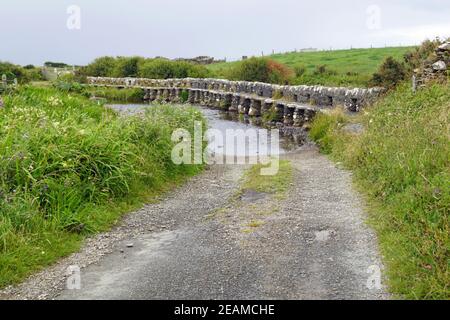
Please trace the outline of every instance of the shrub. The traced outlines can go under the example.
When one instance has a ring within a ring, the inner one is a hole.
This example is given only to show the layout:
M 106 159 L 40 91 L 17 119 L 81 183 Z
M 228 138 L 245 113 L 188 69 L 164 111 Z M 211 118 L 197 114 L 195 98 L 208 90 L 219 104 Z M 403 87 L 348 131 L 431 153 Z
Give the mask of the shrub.
M 115 62 L 114 64 L 114 68 L 112 72 L 112 76 L 115 77 L 137 77 L 138 75 L 139 70 L 139 66 L 143 61 L 144 59 L 140 57 L 118 57 Z
M 112 76 L 116 65 L 116 58 L 104 56 L 106 57 L 101 57 L 96 59 L 88 65 L 79 69 L 76 73 L 77 77 L 93 76 L 96 77 L 105 77 Z
M 30 66 L 27 66 L 24 68 L 27 75 L 27 78 L 31 80 L 29 81 L 43 81 L 44 79 L 43 73 L 41 68 L 35 67 L 31 68 Z
M 284 65 L 271 59 L 265 58 L 253 58 L 247 59 L 237 64 L 230 69 L 228 77 L 233 80 L 250 81 L 256 81 L 270 83 L 287 84 L 292 80 L 294 72 L 291 69 Z
M 409 52 L 404 55 L 404 60 L 406 64 L 407 70 L 410 74 L 416 69 L 422 67 L 424 63 L 428 60 L 434 62 L 435 56 L 435 51 L 441 43 L 438 39 L 433 40 L 427 40 L 423 42 L 420 46 L 415 48 L 413 51 Z
M 172 61 L 160 58 L 156 59 L 150 59 L 145 61 L 141 66 L 139 72 L 139 76 L 141 77 L 158 79 L 179 78 L 184 78 L 188 77 L 197 78 L 205 78 L 209 76 L 209 71 L 203 66 L 187 62 L 181 61 Z
M 166 59 L 159 58 L 157 59 L 149 60 L 144 62 L 141 67 L 139 71 L 139 75 L 140 77 L 156 79 L 161 79 L 174 78 L 176 73 L 172 62 Z
M 189 96 L 189 92 L 186 90 L 182 90 L 180 93 L 180 99 L 182 103 L 184 103 L 188 101 Z
M 19 83 L 26 83 L 30 81 L 30 74 L 25 69 L 20 66 L 7 62 L 0 62 L 0 77 L 4 74 L 6 75 L 8 80 L 12 80 L 17 78 L 17 79 Z
M 295 76 L 297 77 L 300 77 L 304 75 L 306 72 L 306 67 L 303 65 L 297 65 L 295 66 L 294 67 Z
M 65 68 L 70 66 L 64 63 L 58 62 L 45 62 L 44 65 L 45 67 L 56 68 Z
M 337 75 L 337 72 L 333 70 L 327 69 L 329 68 L 325 65 L 319 65 L 318 67 L 317 65 L 313 73 L 315 75 Z
M 61 91 L 66 93 L 70 92 L 81 93 L 83 92 L 84 88 L 80 83 L 76 81 L 76 79 L 75 75 L 71 74 L 65 74 L 58 77 L 57 80 L 52 83 L 53 87 Z
M 405 66 L 391 57 L 388 57 L 380 67 L 378 72 L 373 75 L 371 82 L 372 85 L 377 86 L 381 86 L 390 89 L 394 88 L 398 84 L 406 78 L 406 73 Z
M 252 81 L 268 82 L 269 78 L 268 74 L 269 72 L 266 60 L 259 58 L 251 58 L 245 60 L 241 62 L 235 66 L 230 70 L 230 75 L 233 80 Z
M 267 59 L 267 64 L 269 72 L 269 83 L 289 84 L 293 78 L 294 76 L 294 71 L 287 66 L 281 63 L 271 59 Z
M 192 77 L 193 78 L 205 78 L 209 76 L 209 72 L 207 68 L 201 65 L 191 63 L 183 61 L 173 61 L 162 58 L 150 59 L 145 59 L 141 57 L 102 57 L 95 60 L 90 64 L 79 69 L 76 73 L 77 81 L 81 82 L 85 82 L 86 76 L 105 77 L 141 77 L 159 79 Z

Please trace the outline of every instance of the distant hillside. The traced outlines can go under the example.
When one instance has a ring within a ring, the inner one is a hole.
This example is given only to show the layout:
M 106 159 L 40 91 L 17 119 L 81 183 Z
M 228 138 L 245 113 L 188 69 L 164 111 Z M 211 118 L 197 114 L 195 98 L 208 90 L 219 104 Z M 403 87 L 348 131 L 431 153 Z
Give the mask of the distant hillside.
M 295 80 L 295 84 L 317 84 L 333 86 L 352 86 L 365 87 L 369 86 L 369 81 L 373 73 L 375 73 L 380 65 L 386 57 L 392 56 L 398 60 L 402 61 L 405 53 L 413 49 L 413 47 L 390 47 L 386 48 L 358 49 L 329 51 L 305 52 L 294 52 L 282 54 L 276 54 L 267 56 L 294 69 L 298 75 Z M 207 68 L 214 72 L 216 77 L 227 77 L 227 73 L 230 67 L 239 62 L 210 64 Z

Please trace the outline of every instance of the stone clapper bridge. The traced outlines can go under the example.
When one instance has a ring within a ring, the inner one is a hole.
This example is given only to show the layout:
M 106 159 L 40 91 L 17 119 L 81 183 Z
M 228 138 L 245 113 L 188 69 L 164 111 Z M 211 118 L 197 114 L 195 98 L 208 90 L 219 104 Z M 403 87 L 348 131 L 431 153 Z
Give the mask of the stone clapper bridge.
M 96 77 L 88 77 L 88 84 L 92 86 L 123 88 L 139 88 L 145 91 L 144 100 L 152 102 L 179 103 L 185 102 L 220 109 L 224 111 L 235 112 L 253 117 L 261 117 L 264 121 L 274 123 L 281 123 L 286 127 L 307 128 L 309 122 L 313 119 L 317 112 L 325 111 L 337 106 L 342 106 L 350 112 L 357 112 L 363 107 L 375 101 L 385 90 L 381 88 L 354 88 L 314 86 L 286 86 L 263 83 L 259 82 L 233 81 L 218 79 L 200 79 L 194 78 L 172 79 L 120 78 Z

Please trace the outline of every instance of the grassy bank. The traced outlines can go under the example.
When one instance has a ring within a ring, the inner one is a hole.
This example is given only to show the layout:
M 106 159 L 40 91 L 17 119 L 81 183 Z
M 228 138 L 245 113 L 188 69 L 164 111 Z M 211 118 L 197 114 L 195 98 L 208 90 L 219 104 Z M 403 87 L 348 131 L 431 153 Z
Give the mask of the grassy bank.
M 126 88 L 122 89 L 110 88 L 103 88 L 87 87 L 83 89 L 83 94 L 87 97 L 92 97 L 103 98 L 110 102 L 135 103 L 141 103 L 144 101 L 144 97 L 145 93 L 143 89 L 135 88 Z
M 412 49 L 411 47 L 392 47 L 388 48 L 359 49 L 328 51 L 310 52 L 295 52 L 271 55 L 269 57 L 292 68 L 297 74 L 293 84 L 325 85 L 332 86 L 346 86 L 367 87 L 372 76 L 387 57 L 391 56 L 402 62 L 404 54 Z M 208 68 L 213 72 L 215 77 L 227 77 L 229 69 L 240 62 L 229 62 L 209 65 Z
M 127 88 L 99 87 L 94 87 L 81 84 L 75 81 L 74 80 L 73 76 L 64 76 L 56 81 L 47 83 L 47 86 L 50 85 L 62 92 L 69 94 L 77 94 L 89 98 L 99 98 L 104 99 L 109 102 L 134 103 L 142 103 L 144 99 L 145 93 L 143 89 L 137 88 Z M 45 83 L 38 83 L 33 86 L 41 87 L 45 87 Z
M 450 299 L 450 227 L 449 223 L 450 203 L 450 85 L 434 85 L 413 95 L 409 85 L 405 83 L 358 118 L 350 118 L 339 112 L 318 116 L 313 123 L 311 135 L 321 146 L 323 151 L 344 164 L 354 172 L 357 185 L 367 197 L 371 213 L 370 222 L 378 233 L 381 249 L 387 269 L 388 282 L 392 291 L 402 297 L 417 299 Z M 346 122 L 363 122 L 366 131 L 361 135 L 355 135 L 344 129 Z
M 143 117 L 120 118 L 112 111 L 96 104 L 83 97 L 49 88 L 26 87 L 4 98 L 5 107 L 0 109 L 0 208 L 0 287 L 19 281 L 31 273 L 76 250 L 86 236 L 107 229 L 124 213 L 185 178 L 201 170 L 200 166 L 174 165 L 171 160 L 171 134 L 175 128 L 185 128 L 193 132 L 193 120 L 203 120 L 201 114 L 193 108 L 154 107 Z

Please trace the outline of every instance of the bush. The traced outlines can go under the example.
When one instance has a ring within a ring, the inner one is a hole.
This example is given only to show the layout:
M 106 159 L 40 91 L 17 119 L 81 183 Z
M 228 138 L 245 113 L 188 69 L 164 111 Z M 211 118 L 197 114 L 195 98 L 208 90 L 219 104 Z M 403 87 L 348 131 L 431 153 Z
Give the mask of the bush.
M 292 80 L 294 73 L 291 69 L 284 65 L 271 59 L 265 58 L 250 58 L 239 63 L 230 69 L 228 76 L 231 80 L 250 81 L 255 81 L 268 83 L 287 84 Z
M 294 65 L 294 69 L 295 75 L 296 77 L 300 77 L 304 75 L 306 72 L 307 71 L 305 66 L 303 65 L 296 65 L 295 67 Z
M 79 69 L 76 73 L 76 79 L 81 82 L 85 82 L 87 76 L 102 77 L 141 77 L 159 79 L 192 77 L 193 78 L 206 78 L 210 74 L 207 68 L 204 66 L 182 61 L 173 61 L 162 58 L 152 59 L 145 59 L 141 57 L 102 57 L 95 60 L 90 64 Z
M 175 73 L 172 63 L 168 60 L 160 58 L 152 60 L 145 61 L 139 71 L 139 76 L 146 78 L 162 79 L 173 78 Z
M 186 90 L 182 90 L 180 93 L 180 100 L 182 103 L 186 103 L 188 101 L 189 97 L 189 92 Z
M 281 63 L 271 59 L 267 59 L 267 64 L 269 72 L 269 83 L 288 84 L 290 83 L 294 76 L 294 73 L 292 69 L 291 69 L 287 66 Z
M 269 72 L 267 63 L 267 59 L 257 58 L 252 58 L 244 60 L 235 66 L 230 70 L 230 77 L 234 80 L 248 81 L 252 81 L 269 82 Z
M 113 76 L 114 71 L 116 64 L 116 59 L 112 57 L 101 57 L 96 59 L 88 65 L 79 69 L 75 74 L 79 77 L 91 76 L 96 77 L 109 77 Z
M 124 57 L 118 57 L 115 62 L 114 64 L 114 68 L 112 72 L 112 76 L 115 77 L 137 77 L 138 75 L 139 70 L 139 66 L 143 61 L 145 59 L 138 57 L 130 57 L 132 58 Z
M 209 76 L 209 71 L 203 66 L 182 61 L 172 61 L 160 58 L 158 59 L 150 59 L 145 61 L 140 68 L 139 73 L 140 77 L 157 79 L 180 78 L 192 77 L 193 78 L 205 78 Z
M 378 72 L 373 75 L 371 82 L 372 85 L 384 87 L 388 89 L 392 89 L 393 88 L 402 81 L 406 79 L 406 74 L 407 76 L 406 70 L 404 65 L 393 58 L 389 56 L 380 67 Z
M 44 79 L 43 72 L 42 74 L 42 69 L 37 67 L 30 68 L 30 66 L 25 66 L 28 68 L 24 68 L 27 75 L 27 78 L 31 81 L 43 81 Z
M 318 67 L 317 65 L 313 73 L 313 74 L 317 76 L 318 75 L 337 75 L 337 72 L 333 70 L 327 69 L 329 68 L 325 65 L 319 65 Z
M 45 67 L 56 68 L 65 68 L 70 66 L 64 63 L 58 62 L 45 62 L 44 65 Z
M 20 66 L 12 64 L 8 62 L 0 62 L 0 76 L 5 75 L 7 76 L 7 80 L 11 81 L 15 79 L 17 79 L 19 83 L 23 84 L 24 83 L 28 83 L 31 79 L 30 74 L 25 69 Z
M 84 88 L 83 87 L 80 83 L 76 81 L 76 77 L 72 74 L 66 74 L 59 76 L 56 81 L 53 82 L 53 87 L 57 89 L 66 93 L 70 92 L 81 93 L 82 93 Z
M 407 69 L 410 74 L 416 69 L 421 68 L 427 60 L 433 62 L 435 61 L 435 51 L 441 43 L 438 39 L 432 40 L 434 41 L 428 40 L 424 41 L 420 46 L 415 48 L 413 51 L 409 52 L 404 55 L 404 60 L 406 64 Z

